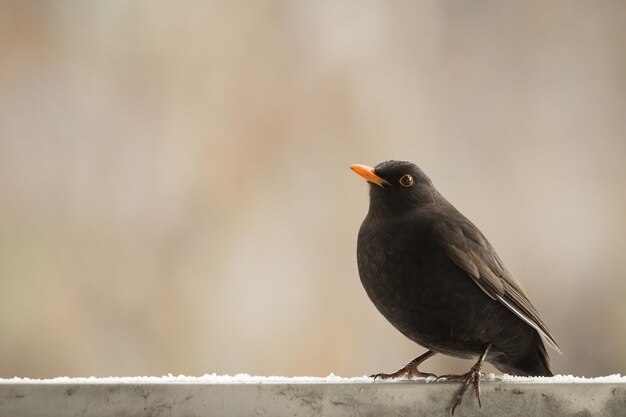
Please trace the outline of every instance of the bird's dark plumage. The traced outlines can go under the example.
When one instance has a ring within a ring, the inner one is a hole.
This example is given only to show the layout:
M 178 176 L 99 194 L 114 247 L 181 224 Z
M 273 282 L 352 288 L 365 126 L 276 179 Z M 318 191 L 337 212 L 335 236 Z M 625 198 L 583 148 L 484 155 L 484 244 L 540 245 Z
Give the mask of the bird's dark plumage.
M 366 292 L 379 311 L 401 332 L 410 339 L 432 351 L 461 358 L 477 358 L 490 346 L 486 359 L 502 372 L 517 375 L 552 376 L 542 337 L 553 347 L 560 351 L 557 344 L 521 286 L 505 267 L 493 248 L 478 228 L 450 204 L 434 187 L 430 179 L 413 163 L 398 161 L 386 161 L 373 168 L 357 165 L 352 168 L 370 182 L 370 200 L 369 211 L 359 231 L 357 253 L 359 274 Z

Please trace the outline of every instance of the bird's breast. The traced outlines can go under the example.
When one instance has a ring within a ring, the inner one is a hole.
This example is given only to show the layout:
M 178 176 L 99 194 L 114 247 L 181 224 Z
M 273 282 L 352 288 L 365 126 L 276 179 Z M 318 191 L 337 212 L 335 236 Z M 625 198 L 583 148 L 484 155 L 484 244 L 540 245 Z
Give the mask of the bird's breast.
M 468 357 L 462 349 L 457 351 L 454 345 L 467 346 L 467 339 L 476 336 L 467 334 L 467 329 L 472 327 L 470 321 L 480 319 L 478 310 L 464 309 L 462 304 L 471 304 L 477 298 L 483 301 L 486 296 L 482 292 L 463 272 L 450 261 L 443 251 L 437 249 L 429 237 L 427 229 L 422 229 L 409 226 L 379 225 L 365 221 L 359 233 L 357 252 L 358 267 L 361 281 L 370 299 L 387 320 L 406 336 L 418 343 L 428 348 L 462 357 Z
M 431 281 L 437 280 L 430 272 L 436 260 L 425 239 L 418 233 L 408 233 L 400 227 L 370 223 L 366 221 L 360 230 L 357 248 L 357 257 L 359 273 L 362 283 L 369 297 L 379 310 L 390 320 L 407 309 L 407 305 L 416 306 L 424 302 L 436 284 Z

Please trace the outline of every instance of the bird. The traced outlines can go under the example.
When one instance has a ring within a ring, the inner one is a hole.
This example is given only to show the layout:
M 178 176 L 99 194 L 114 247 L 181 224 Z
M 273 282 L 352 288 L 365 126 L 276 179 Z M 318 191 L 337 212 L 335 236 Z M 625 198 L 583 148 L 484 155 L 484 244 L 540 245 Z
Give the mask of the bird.
M 380 313 L 402 334 L 428 350 L 394 373 L 379 373 L 372 376 L 376 379 L 427 377 L 435 375 L 419 371 L 417 366 L 437 353 L 477 361 L 467 373 L 456 375 L 442 375 L 438 379 L 463 382 L 452 408 L 452 415 L 471 384 L 481 407 L 480 384 L 483 362 L 488 362 L 505 374 L 525 376 L 553 376 L 544 342 L 561 354 L 561 349 L 521 285 L 506 267 L 490 243 L 479 229 L 439 193 L 428 176 L 415 164 L 405 161 L 389 160 L 372 167 L 359 164 L 351 165 L 351 169 L 369 183 L 369 209 L 357 235 L 357 265 L 361 282 L 368 296 Z

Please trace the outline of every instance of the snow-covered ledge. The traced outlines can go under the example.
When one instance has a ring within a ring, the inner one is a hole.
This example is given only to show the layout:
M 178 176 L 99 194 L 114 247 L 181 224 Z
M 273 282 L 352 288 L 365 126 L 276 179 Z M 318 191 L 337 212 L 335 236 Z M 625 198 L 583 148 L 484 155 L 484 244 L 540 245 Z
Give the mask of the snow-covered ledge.
M 182 416 L 329 416 L 449 416 L 451 404 L 459 388 L 459 383 L 436 382 L 431 379 L 374 382 L 368 377 L 342 378 L 331 375 L 325 378 L 301 377 L 297 378 L 206 375 L 202 377 L 168 376 L 162 377 L 102 378 L 57 378 L 49 380 L 13 379 L 0 379 L 0 416 L 14 417 L 63 416 Z M 468 392 L 463 403 L 454 414 L 460 416 L 598 416 L 609 417 L 626 415 L 626 378 L 618 375 L 599 378 L 558 377 L 548 378 L 497 377 L 490 374 L 481 385 L 483 409 L 479 409 L 472 392 Z

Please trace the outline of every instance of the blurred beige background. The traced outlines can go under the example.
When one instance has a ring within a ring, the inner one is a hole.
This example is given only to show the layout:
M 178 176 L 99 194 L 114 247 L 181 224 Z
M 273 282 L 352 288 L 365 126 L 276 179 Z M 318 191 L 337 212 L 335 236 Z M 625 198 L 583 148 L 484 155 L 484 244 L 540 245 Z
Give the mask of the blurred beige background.
M 418 162 L 447 197 L 482 229 L 524 285 L 560 343 L 566 355 L 551 353 L 555 372 L 590 376 L 626 372 L 626 5 L 620 1 L 503 2 L 499 1 L 303 1 L 193 2 L 128 1 L 47 2 L 0 1 L 0 377 L 32 377 L 236 373 L 298 375 L 360 375 L 397 369 L 423 351 L 392 328 L 372 306 L 360 284 L 355 261 L 356 234 L 367 209 L 367 186 L 347 168 L 352 163 L 374 164 L 389 158 Z M 422 370 L 439 373 L 465 371 L 470 362 L 436 357 Z

